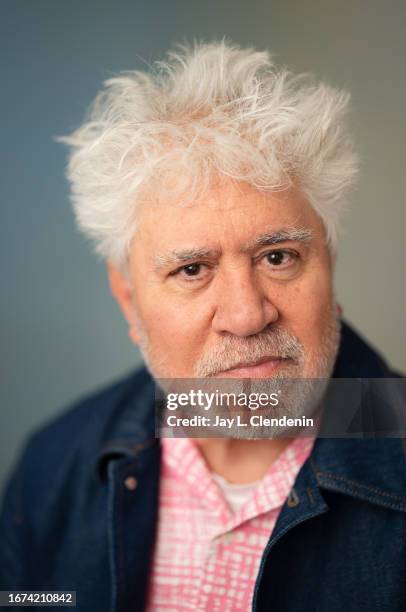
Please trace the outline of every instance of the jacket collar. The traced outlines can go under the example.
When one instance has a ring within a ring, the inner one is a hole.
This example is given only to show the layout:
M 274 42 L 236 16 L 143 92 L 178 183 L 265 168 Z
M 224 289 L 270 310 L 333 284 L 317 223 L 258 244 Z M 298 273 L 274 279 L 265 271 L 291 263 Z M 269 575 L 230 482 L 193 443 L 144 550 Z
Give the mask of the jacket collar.
M 406 483 L 405 454 L 401 439 L 392 438 L 347 439 L 319 438 L 316 442 L 310 459 L 311 465 L 320 488 L 348 495 L 361 500 L 379 505 L 384 507 L 406 512 Z
M 352 496 L 368 502 L 406 512 L 406 489 L 405 450 L 404 439 L 389 438 L 320 438 L 316 441 L 311 458 L 311 464 L 320 487 Z M 396 377 L 379 354 L 366 343 L 347 323 L 343 321 L 340 348 L 332 378 L 381 378 Z M 390 409 L 387 405 L 385 410 Z
M 341 321 L 341 336 L 340 345 L 332 377 L 335 378 L 385 378 L 393 375 L 385 361 L 378 352 L 374 349 L 345 321 Z
M 106 481 L 108 466 L 111 460 L 122 458 L 135 459 L 145 450 L 155 445 L 159 446 L 159 441 L 156 437 L 155 426 L 155 415 L 154 402 L 155 386 L 152 378 L 144 367 L 128 380 L 128 389 L 114 413 L 111 423 L 107 423 L 108 439 L 103 441 L 98 451 L 96 461 L 96 471 L 101 480 Z

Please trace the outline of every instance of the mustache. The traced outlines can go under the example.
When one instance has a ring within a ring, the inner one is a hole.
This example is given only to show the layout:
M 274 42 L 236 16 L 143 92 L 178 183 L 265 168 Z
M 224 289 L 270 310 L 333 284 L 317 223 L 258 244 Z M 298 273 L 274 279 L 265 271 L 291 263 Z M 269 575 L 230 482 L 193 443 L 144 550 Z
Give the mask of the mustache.
M 251 363 L 269 357 L 291 359 L 297 362 L 303 362 L 305 353 L 303 344 L 291 333 L 279 327 L 273 327 L 254 336 L 239 338 L 231 336 L 225 337 L 220 345 L 215 347 L 198 361 L 194 368 L 196 377 L 206 377 L 213 376 L 223 371 L 236 367 L 243 362 Z

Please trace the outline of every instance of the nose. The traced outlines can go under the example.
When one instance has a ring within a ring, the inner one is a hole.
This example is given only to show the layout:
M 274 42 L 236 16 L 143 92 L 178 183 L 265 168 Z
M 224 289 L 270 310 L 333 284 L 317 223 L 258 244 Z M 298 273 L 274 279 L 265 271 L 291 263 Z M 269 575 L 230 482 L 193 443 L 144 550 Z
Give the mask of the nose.
M 224 275 L 218 283 L 216 297 L 216 307 L 212 322 L 213 330 L 221 334 L 227 333 L 242 337 L 254 335 L 262 331 L 270 324 L 276 322 L 279 316 L 278 310 L 267 294 L 266 288 L 258 281 L 250 270 L 235 269 Z

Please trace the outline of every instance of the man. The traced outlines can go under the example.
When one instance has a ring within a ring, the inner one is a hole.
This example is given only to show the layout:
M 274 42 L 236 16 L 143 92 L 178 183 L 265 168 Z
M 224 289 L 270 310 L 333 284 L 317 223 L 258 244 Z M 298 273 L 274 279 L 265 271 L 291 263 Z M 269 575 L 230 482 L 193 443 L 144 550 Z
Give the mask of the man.
M 341 311 L 334 298 L 333 278 L 339 218 L 356 175 L 356 158 L 345 121 L 349 95 L 275 67 L 267 54 L 217 43 L 182 49 L 158 65 L 154 74 L 126 73 L 106 82 L 86 123 L 65 140 L 72 148 L 68 171 L 77 221 L 106 261 L 111 289 L 126 318 L 131 340 L 140 347 L 147 368 L 85 400 L 31 437 L 7 491 L 1 522 L 1 589 L 77 591 L 77 609 L 89 611 L 181 610 L 404 610 L 406 605 L 405 564 L 406 496 L 405 458 L 400 439 L 334 439 L 311 436 L 238 437 L 155 438 L 153 380 L 182 379 L 257 379 L 277 382 L 395 377 L 381 357 L 340 319 Z M 293 409 L 303 401 L 303 393 L 297 393 Z

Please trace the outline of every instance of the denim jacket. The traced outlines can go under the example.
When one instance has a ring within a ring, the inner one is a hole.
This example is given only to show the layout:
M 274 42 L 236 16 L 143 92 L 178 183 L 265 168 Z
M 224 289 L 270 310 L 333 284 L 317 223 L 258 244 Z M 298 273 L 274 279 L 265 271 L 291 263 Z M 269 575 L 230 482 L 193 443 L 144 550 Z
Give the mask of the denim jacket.
M 6 489 L 0 522 L 0 590 L 76 590 L 77 610 L 85 612 L 137 612 L 145 609 L 157 518 L 160 468 L 160 443 L 155 437 L 153 401 L 153 382 L 145 369 L 79 403 L 30 436 Z M 252 609 L 258 611 L 304 612 L 406 611 L 406 463 L 402 440 L 390 438 L 336 439 L 318 438 L 309 458 L 299 472 L 292 491 L 284 505 L 263 554 L 256 582 Z M 341 343 L 333 377 L 389 377 L 394 375 L 379 356 L 344 322 Z M 137 488 L 126 488 L 125 481 L 130 475 L 136 479 Z

